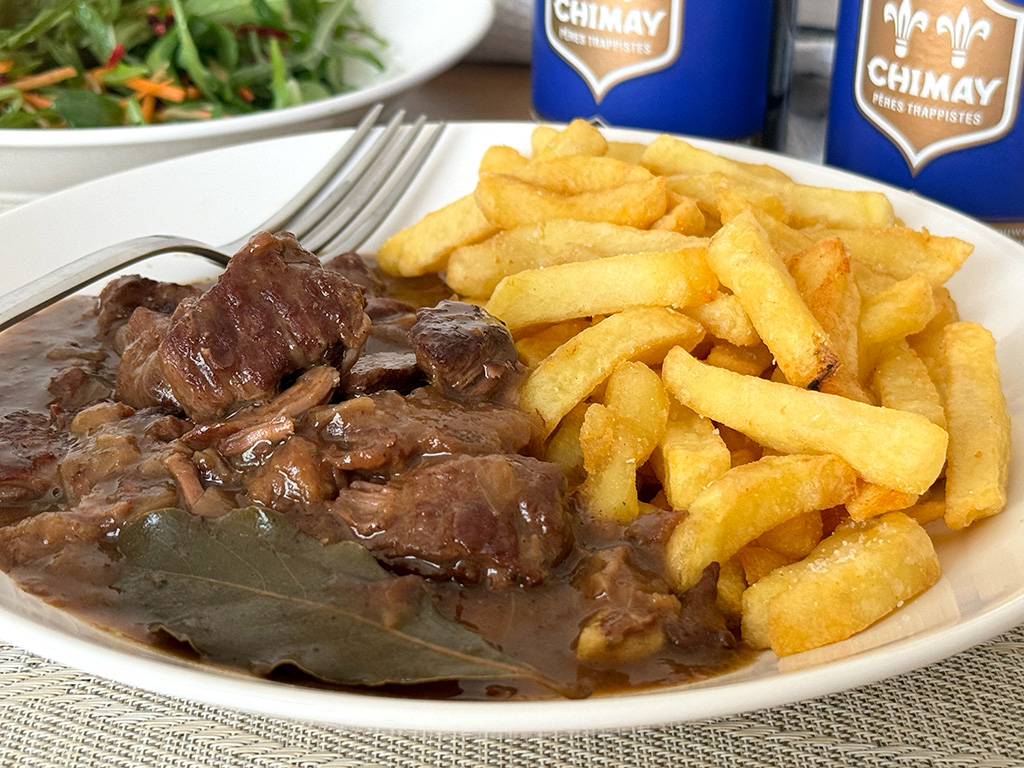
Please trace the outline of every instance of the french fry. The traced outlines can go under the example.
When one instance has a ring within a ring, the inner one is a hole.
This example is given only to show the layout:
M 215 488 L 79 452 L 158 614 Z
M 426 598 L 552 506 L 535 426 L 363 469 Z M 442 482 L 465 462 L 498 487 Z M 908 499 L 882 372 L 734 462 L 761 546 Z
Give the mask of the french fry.
M 681 592 L 695 585 L 708 564 L 725 561 L 766 531 L 798 515 L 844 503 L 856 490 L 856 475 L 849 465 L 835 455 L 816 455 L 766 456 L 755 462 L 731 469 L 706 487 L 691 503 L 687 514 L 672 532 L 666 549 L 666 567 L 675 589 Z
M 572 155 L 604 156 L 608 148 L 608 142 L 598 128 L 582 119 L 576 118 L 561 130 L 548 126 L 539 126 L 535 128 L 531 137 L 532 155 L 535 160 L 543 160 Z
M 712 239 L 708 247 L 707 260 L 723 284 L 736 295 L 761 338 L 775 356 L 778 366 L 795 386 L 818 388 L 839 363 L 827 336 L 802 299 L 793 279 L 778 256 L 773 250 L 764 230 L 749 212 L 743 212 L 722 228 Z
M 769 178 L 783 180 L 790 179 L 786 174 L 770 165 L 747 163 L 730 159 L 713 152 L 699 148 L 687 141 L 666 134 L 658 137 L 648 144 L 640 159 L 641 165 L 660 175 L 668 175 L 682 173 L 694 174 L 721 173 L 729 176 L 743 178 Z
M 646 658 L 659 650 L 665 642 L 664 630 L 659 623 L 625 635 L 619 638 L 605 628 L 607 612 L 599 612 L 586 620 L 577 638 L 575 653 L 578 659 L 588 661 L 599 662 L 620 661 Z
M 872 388 L 879 404 L 885 407 L 919 413 L 940 427 L 946 428 L 945 413 L 937 387 L 931 378 L 927 368 L 904 338 L 883 348 L 878 356 L 872 379 Z
M 419 276 L 443 270 L 446 266 L 448 257 L 456 248 L 479 242 L 496 233 L 499 229 L 485 218 L 476 204 L 472 195 L 466 195 L 450 204 L 428 214 L 418 221 L 394 234 L 379 247 L 377 254 L 377 261 L 380 268 L 389 273 L 408 277 Z
M 851 519 L 860 521 L 881 515 L 888 512 L 906 510 L 915 505 L 920 495 L 860 481 L 856 495 L 846 503 L 846 509 Z
M 861 310 L 861 300 L 859 290 L 851 274 L 851 263 L 848 251 L 838 238 L 830 238 L 819 241 L 791 257 L 787 266 L 805 303 L 830 340 L 839 362 L 837 369 L 821 385 L 820 390 L 869 403 L 875 402 L 859 381 L 859 339 L 858 332 Z
M 845 228 L 881 227 L 893 225 L 895 218 L 891 203 L 883 193 L 871 191 L 849 190 L 808 185 L 766 179 L 762 182 L 767 188 L 784 196 L 788 203 L 789 215 L 786 223 L 797 229 L 820 225 L 828 227 Z
M 569 194 L 549 190 L 507 174 L 488 174 L 480 177 L 473 197 L 485 218 L 496 227 L 505 229 L 555 218 L 567 218 L 591 221 L 600 221 L 645 228 L 664 215 L 667 207 L 666 190 L 663 179 L 655 176 L 645 181 L 628 182 L 619 186 Z
M 633 164 L 639 165 L 641 156 L 647 145 L 640 142 L 608 141 L 605 156 Z
M 484 151 L 477 173 L 507 173 L 516 171 L 525 167 L 529 161 L 514 148 L 504 145 L 493 145 Z
M 742 595 L 748 586 L 742 564 L 738 557 L 733 557 L 721 564 L 717 584 L 716 605 L 723 615 L 730 619 L 738 619 L 742 612 Z
M 683 349 L 673 349 L 665 356 L 663 378 L 671 394 L 698 413 L 742 432 L 768 447 L 786 453 L 833 453 L 845 459 L 864 479 L 912 493 L 922 493 L 937 479 L 944 463 L 948 438 L 946 431 L 917 414 L 877 407 L 841 397 L 738 374 L 701 363 Z
M 715 342 L 704 358 L 705 363 L 750 376 L 760 376 L 773 364 L 774 358 L 771 352 L 765 345 L 751 346 L 738 346 L 723 342 Z
M 543 458 L 558 465 L 562 470 L 568 482 L 578 486 L 586 477 L 580 438 L 580 434 L 588 406 L 586 402 L 581 402 L 566 414 L 561 420 L 557 428 L 548 440 L 543 449 Z
M 710 335 L 722 340 L 738 346 L 753 346 L 759 344 L 761 340 L 737 297 L 733 294 L 719 291 L 711 301 L 684 309 L 684 313 L 701 323 Z
M 653 231 L 601 222 L 580 221 L 571 219 L 557 219 L 501 231 L 481 242 L 454 250 L 448 260 L 445 282 L 461 296 L 489 297 L 502 278 L 525 270 L 628 253 L 685 249 L 705 244 L 707 240 L 690 237 L 666 230 Z
M 760 545 L 754 544 L 748 544 L 739 550 L 736 556 L 742 566 L 745 580 L 748 585 L 755 583 L 773 571 L 790 564 L 795 561 L 783 554 Z M 741 614 L 742 612 L 742 597 L 741 599 Z
M 711 482 L 731 468 L 731 453 L 713 423 L 685 407 L 675 403 L 671 409 L 664 436 L 651 457 L 651 463 L 655 473 L 662 485 L 668 503 L 673 510 L 685 510 L 696 496 Z
M 643 363 L 626 362 L 619 365 L 609 377 L 603 403 L 588 406 L 580 432 L 580 442 L 587 478 L 577 490 L 582 508 L 595 517 L 627 523 L 636 518 L 640 510 L 637 492 L 637 470 L 649 457 L 664 435 L 668 416 L 669 398 L 659 377 Z
M 576 318 L 551 325 L 529 336 L 516 340 L 516 347 L 522 362 L 529 368 L 533 368 L 560 346 L 568 341 L 591 324 L 585 319 Z
M 933 287 L 941 286 L 960 268 L 973 249 L 972 245 L 957 238 L 932 235 L 925 230 L 920 231 L 898 226 L 841 230 L 823 230 L 816 233 L 820 238 L 837 237 L 845 243 L 854 259 L 867 266 L 882 269 L 898 279 L 904 279 L 918 273 L 923 274 Z
M 814 245 L 814 239 L 802 232 L 787 225 L 778 216 L 774 216 L 762 206 L 756 205 L 732 188 L 722 185 L 715 190 L 715 202 L 723 224 L 727 223 L 744 211 L 749 211 L 766 231 L 774 249 L 787 264 L 789 257 Z
M 687 235 L 696 236 L 703 235 L 706 227 L 706 219 L 696 199 L 688 197 L 669 191 L 669 207 L 665 215 L 651 225 L 651 229 L 672 231 Z
M 657 178 L 641 167 L 612 158 L 579 154 L 570 154 L 539 160 L 535 159 L 518 169 L 504 171 L 505 175 L 511 176 L 535 188 L 567 197 L 615 189 L 624 185 L 645 183 Z
M 861 314 L 859 333 L 865 345 L 879 347 L 897 341 L 922 330 L 936 311 L 932 288 L 925 275 L 918 273 L 893 284 L 885 290 L 864 299 Z
M 694 321 L 669 309 L 661 308 L 633 308 L 608 317 L 580 333 L 549 356 L 527 377 L 520 392 L 520 407 L 528 413 L 536 414 L 540 418 L 542 435 L 546 437 L 555 428 L 562 417 L 600 385 L 618 364 L 653 351 L 659 354 L 671 347 L 693 348 L 703 337 L 703 329 Z
M 938 386 L 941 376 L 941 366 L 943 331 L 946 326 L 960 319 L 956 304 L 946 287 L 934 289 L 933 295 L 936 307 L 936 313 L 922 330 L 907 337 L 907 342 L 925 365 L 934 383 Z
M 933 584 L 939 577 L 939 564 L 929 536 L 914 520 L 899 512 L 892 512 L 862 523 L 846 523 L 825 540 L 805 559 L 777 570 L 752 585 L 743 595 L 742 637 L 754 647 L 769 648 L 783 656 L 801 652 L 847 638 L 876 622 Z
M 946 507 L 944 518 L 949 528 L 960 529 L 1002 510 L 1006 505 L 1010 446 L 1010 422 L 1000 382 L 1000 374 L 995 352 L 995 341 L 991 333 L 978 323 L 962 321 L 948 325 L 944 330 L 942 349 L 942 383 L 950 438 L 946 476 Z
M 758 537 L 755 543 L 783 555 L 791 562 L 804 557 L 819 543 L 823 535 L 823 525 L 821 513 L 819 509 L 796 516 L 776 526 Z
M 501 320 L 511 329 L 581 317 L 615 313 L 636 306 L 664 306 L 679 309 L 707 301 L 716 294 L 718 279 L 707 265 L 704 247 L 682 250 L 628 254 L 525 271 L 506 277 L 498 284 L 486 306 L 488 312 Z

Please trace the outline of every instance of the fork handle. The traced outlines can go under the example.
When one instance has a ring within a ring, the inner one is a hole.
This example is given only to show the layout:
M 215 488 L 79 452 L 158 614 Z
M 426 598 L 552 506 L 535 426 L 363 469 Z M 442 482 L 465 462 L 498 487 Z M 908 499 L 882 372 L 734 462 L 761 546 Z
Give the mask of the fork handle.
M 205 257 L 223 266 L 227 265 L 229 257 L 206 244 L 193 240 L 172 236 L 157 235 L 136 238 L 95 251 L 68 263 L 0 297 L 0 332 L 45 307 L 97 280 L 150 257 L 170 253 L 188 253 Z

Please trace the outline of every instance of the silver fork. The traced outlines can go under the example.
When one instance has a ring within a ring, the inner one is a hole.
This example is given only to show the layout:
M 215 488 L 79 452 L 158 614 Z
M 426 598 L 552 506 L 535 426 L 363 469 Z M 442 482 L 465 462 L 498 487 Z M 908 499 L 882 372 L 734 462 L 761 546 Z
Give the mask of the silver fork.
M 359 122 L 350 138 L 324 166 L 291 200 L 265 222 L 236 240 L 216 246 L 186 238 L 164 235 L 153 235 L 131 239 L 89 253 L 0 297 L 0 331 L 102 278 L 148 258 L 169 253 L 185 253 L 201 256 L 224 266 L 255 232 L 290 230 L 305 247 L 324 259 L 358 248 L 373 233 L 406 191 L 439 139 L 445 124 L 427 123 L 424 115 L 404 125 L 404 111 L 399 111 L 378 131 L 373 130 L 383 105 L 376 105 Z

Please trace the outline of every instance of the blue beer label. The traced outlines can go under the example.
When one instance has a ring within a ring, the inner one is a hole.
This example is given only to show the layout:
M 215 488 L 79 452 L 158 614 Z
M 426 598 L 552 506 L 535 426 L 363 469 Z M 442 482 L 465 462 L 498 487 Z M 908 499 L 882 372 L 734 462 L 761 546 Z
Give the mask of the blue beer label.
M 532 55 L 533 106 L 542 119 L 566 121 L 580 116 L 606 124 L 662 130 L 731 139 L 747 138 L 761 132 L 765 120 L 772 42 L 773 0 L 537 0 Z
M 1018 121 L 1024 56 L 1024 6 L 1000 0 L 863 0 L 843 4 L 839 25 L 827 146 L 827 161 L 907 187 L 981 217 L 1011 223 L 1024 220 L 1024 126 Z

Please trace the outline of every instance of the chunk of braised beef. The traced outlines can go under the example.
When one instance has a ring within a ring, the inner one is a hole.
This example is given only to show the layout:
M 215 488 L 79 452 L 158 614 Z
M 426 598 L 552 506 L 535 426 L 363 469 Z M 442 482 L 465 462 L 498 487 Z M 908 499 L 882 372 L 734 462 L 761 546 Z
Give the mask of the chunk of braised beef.
M 326 506 L 328 511 L 350 527 L 359 541 L 383 563 L 395 569 L 437 579 L 454 579 L 463 583 L 486 583 L 491 587 L 541 584 L 570 551 L 573 541 L 571 523 L 566 509 L 564 477 L 556 465 L 517 455 L 457 456 L 429 460 L 384 484 L 357 481 Z
M 0 506 L 24 505 L 41 500 L 56 503 L 63 495 L 58 465 L 68 450 L 68 440 L 58 432 L 47 415 L 23 411 L 16 411 L 0 418 Z
M 532 422 L 529 416 L 517 409 L 492 403 L 460 403 L 443 397 L 430 387 L 424 387 L 405 397 L 391 390 L 350 399 L 339 404 L 313 409 L 308 414 L 302 431 L 319 444 L 326 459 L 339 469 L 360 471 L 374 476 L 385 477 L 401 472 L 411 463 L 423 455 L 517 453 L 529 443 L 532 432 Z
M 53 397 L 51 404 L 59 406 L 63 410 L 73 413 L 92 403 L 109 398 L 113 392 L 113 383 L 101 374 L 79 365 L 73 365 L 58 372 L 47 384 L 47 389 Z
M 641 567 L 632 559 L 629 546 L 621 545 L 601 549 L 589 555 L 579 566 L 573 582 L 585 597 L 596 601 L 599 610 L 595 615 L 608 646 L 614 648 L 630 636 L 637 636 L 653 628 L 659 628 L 676 617 L 681 605 L 665 581 L 656 574 Z
M 126 275 L 115 279 L 106 285 L 100 294 L 97 321 L 101 334 L 107 334 L 115 324 L 128 319 L 137 308 L 141 307 L 164 314 L 171 314 L 184 299 L 197 296 L 202 292 L 196 286 L 156 281 L 139 275 Z
M 135 408 L 158 406 L 172 412 L 181 412 L 181 407 L 164 374 L 158 346 L 171 326 L 171 316 L 141 307 L 133 312 L 129 321 L 117 332 L 122 351 L 116 375 L 115 394 L 116 399 Z
M 193 448 L 200 449 L 213 445 L 224 453 L 241 453 L 247 449 L 236 449 L 253 440 L 262 440 L 261 436 L 279 432 L 282 427 L 290 434 L 294 427 L 294 422 L 312 408 L 328 401 L 338 386 L 341 376 L 332 366 L 322 365 L 307 369 L 287 388 L 268 402 L 242 410 L 225 420 L 200 424 L 182 436 L 184 442 Z
M 385 284 L 364 259 L 356 252 L 347 252 L 336 256 L 324 263 L 324 267 L 340 274 L 352 283 L 361 287 L 367 298 L 379 296 L 385 292 L 386 288 Z
M 717 587 L 720 568 L 719 563 L 713 563 L 705 568 L 701 578 L 696 585 L 679 596 L 681 608 L 677 619 L 666 624 L 666 637 L 679 648 L 704 656 L 695 663 L 714 663 L 720 661 L 724 651 L 736 647 L 737 641 L 717 603 Z
M 427 383 L 413 352 L 389 351 L 380 352 L 363 352 L 346 374 L 343 383 L 344 394 L 349 397 L 369 394 L 386 390 L 392 390 L 405 395 Z
M 187 299 L 178 306 L 154 353 L 171 393 L 191 420 L 199 422 L 221 418 L 246 404 L 267 400 L 277 394 L 282 380 L 290 374 L 324 362 L 346 370 L 361 349 L 370 327 L 361 290 L 338 273 L 324 268 L 314 255 L 302 248 L 291 234 L 259 233 L 234 257 L 216 284 L 200 296 Z
M 79 413 L 72 422 L 68 445 L 56 468 L 57 482 L 62 493 L 61 506 L 50 505 L 12 525 L 0 528 L 0 568 L 7 569 L 35 562 L 45 564 L 62 551 L 79 543 L 100 542 L 113 535 L 132 514 L 159 508 L 180 506 L 181 500 L 173 479 L 163 460 L 172 444 L 162 442 L 166 415 L 155 409 L 137 412 L 119 403 L 100 403 Z
M 291 436 L 277 447 L 266 462 L 256 469 L 246 483 L 247 492 L 252 502 L 281 511 L 294 507 L 302 508 L 329 500 L 337 494 L 338 485 L 330 466 L 323 460 L 315 444 L 300 436 Z
M 367 300 L 366 314 L 371 318 L 371 330 L 364 349 L 364 354 L 383 352 L 396 352 L 413 353 L 408 334 L 410 329 L 416 321 L 416 311 L 412 306 L 402 301 L 387 297 L 372 297 Z M 424 381 L 426 376 L 420 376 Z
M 598 550 L 587 557 L 578 567 L 573 582 L 585 597 L 594 600 L 597 610 L 588 621 L 588 625 L 596 627 L 603 638 L 597 658 L 605 654 L 614 659 L 621 648 L 625 653 L 631 639 L 641 640 L 653 633 L 686 653 L 688 663 L 713 665 L 721 661 L 727 651 L 737 644 L 717 603 L 717 581 L 719 568 L 716 563 L 708 567 L 695 587 L 677 597 L 662 576 L 637 564 L 630 546 L 620 545 Z
M 409 331 L 409 341 L 418 361 L 432 384 L 450 398 L 469 401 L 493 400 L 501 402 L 515 403 L 524 374 L 512 336 L 503 324 L 480 307 L 459 301 L 444 300 L 433 307 L 419 309 L 415 323 Z

